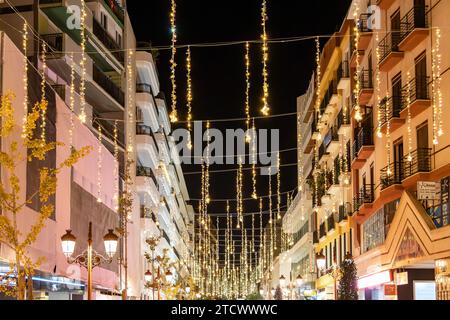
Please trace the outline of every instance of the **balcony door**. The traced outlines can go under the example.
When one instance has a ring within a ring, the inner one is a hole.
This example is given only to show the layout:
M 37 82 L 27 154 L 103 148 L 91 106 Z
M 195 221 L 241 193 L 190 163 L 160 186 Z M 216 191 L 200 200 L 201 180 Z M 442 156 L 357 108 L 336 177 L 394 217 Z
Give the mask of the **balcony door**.
M 428 124 L 426 123 L 417 128 L 417 147 L 418 167 L 419 171 L 428 171 L 429 164 L 428 153 L 429 145 L 429 141 Z
M 414 23 L 416 28 L 426 28 L 426 11 L 425 0 L 414 0 Z
M 404 145 L 402 139 L 394 144 L 394 177 L 395 181 L 393 182 L 397 182 L 399 183 L 402 181 L 404 169 Z
M 398 51 L 398 45 L 400 41 L 401 21 L 400 10 L 397 10 L 391 17 L 391 33 L 392 47 L 392 51 Z
M 416 89 L 416 99 L 427 99 L 427 85 L 428 87 L 427 80 L 427 63 L 426 54 L 425 52 L 415 59 L 415 67 Z
M 402 80 L 401 73 L 398 73 L 392 80 L 392 99 L 393 117 L 399 117 L 401 108 L 402 100 Z

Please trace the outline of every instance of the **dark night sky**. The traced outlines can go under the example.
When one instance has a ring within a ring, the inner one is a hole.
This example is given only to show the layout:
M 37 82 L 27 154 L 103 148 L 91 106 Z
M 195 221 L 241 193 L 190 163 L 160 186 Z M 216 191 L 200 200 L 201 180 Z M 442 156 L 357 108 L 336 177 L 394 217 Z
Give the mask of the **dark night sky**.
M 194 101 L 193 105 L 194 119 L 212 119 L 244 117 L 245 82 L 244 75 L 244 45 L 237 46 L 209 48 L 192 48 L 192 56 Z M 184 44 L 252 40 L 260 39 L 260 0 L 231 0 L 223 1 L 201 0 L 179 0 L 177 11 L 178 44 Z M 329 35 L 340 28 L 351 0 L 275 0 L 268 0 L 268 33 L 270 38 L 292 37 L 318 35 Z M 305 92 L 315 66 L 315 45 L 314 40 L 292 43 L 270 45 L 270 62 L 269 69 L 270 77 L 272 114 L 296 112 L 296 98 Z M 149 41 L 155 46 L 165 46 L 170 44 L 169 20 L 170 0 L 128 0 L 128 8 L 138 41 Z M 280 149 L 296 148 L 296 118 L 292 117 L 257 121 L 257 127 L 280 129 L 281 136 Z M 235 198 L 235 172 L 230 173 L 212 174 L 211 189 L 212 199 Z M 255 44 L 252 48 L 252 108 L 259 113 L 262 88 L 261 79 L 261 47 Z M 179 97 L 179 110 L 181 118 L 185 119 L 185 49 L 179 51 L 177 80 Z M 169 65 L 170 51 L 161 51 L 157 61 L 161 85 L 169 101 L 171 89 L 169 78 Z M 282 169 L 282 191 L 295 190 L 297 183 L 297 167 L 293 166 Z M 188 175 L 186 179 L 191 198 L 200 198 L 200 175 Z M 258 178 L 258 188 L 260 195 L 268 195 L 268 178 Z M 298 154 L 294 151 L 282 154 L 282 163 L 295 163 Z M 251 176 L 249 170 L 244 179 L 247 189 L 244 197 L 251 197 Z M 225 212 L 225 203 L 215 201 L 210 208 L 212 212 Z M 257 209 L 253 200 L 244 204 L 246 213 Z M 184 166 L 185 172 L 200 171 L 200 166 Z M 231 128 L 244 128 L 245 123 L 226 123 Z M 233 166 L 215 166 L 210 170 L 233 169 Z M 220 130 L 225 126 L 212 125 Z M 194 207 L 198 206 L 198 202 L 193 202 Z

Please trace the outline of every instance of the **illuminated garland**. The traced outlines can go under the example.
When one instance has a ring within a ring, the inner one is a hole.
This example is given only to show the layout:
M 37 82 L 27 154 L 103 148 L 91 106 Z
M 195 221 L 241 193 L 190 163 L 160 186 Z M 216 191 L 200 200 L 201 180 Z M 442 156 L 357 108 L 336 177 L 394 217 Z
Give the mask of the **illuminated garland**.
M 245 56 L 245 69 L 246 89 L 245 96 L 246 94 L 245 105 L 245 113 L 247 118 L 246 123 L 247 128 L 246 137 L 246 143 L 250 143 L 252 139 L 250 131 L 251 120 L 250 115 L 250 94 L 251 84 L 250 79 L 251 75 L 250 70 L 250 46 L 249 42 L 246 42 L 245 49 L 246 49 Z
M 390 155 L 391 149 L 391 120 L 389 117 L 391 105 L 390 107 L 390 100 L 389 93 L 387 93 L 386 102 L 386 112 L 385 116 L 388 121 L 387 122 L 387 133 L 386 131 L 387 143 L 388 167 L 387 172 L 388 179 L 392 175 L 392 171 L 390 167 L 391 163 L 391 153 Z
M 114 124 L 114 157 L 115 161 L 114 168 L 114 177 L 115 181 L 114 188 L 114 193 L 115 209 L 118 210 L 119 208 L 119 201 L 118 203 L 119 197 L 119 165 L 120 161 L 119 156 L 118 133 L 118 121 L 116 120 Z
M 69 100 L 70 114 L 70 120 L 69 139 L 69 143 L 71 147 L 73 144 L 74 123 L 75 103 L 75 66 L 74 55 L 75 54 L 71 53 L 71 60 L 70 89 L 70 96 Z
M 131 163 L 134 150 L 134 143 L 133 130 L 136 126 L 135 121 L 135 113 L 134 100 L 133 102 L 134 96 L 134 92 L 133 88 L 134 86 L 135 80 L 133 72 L 133 60 L 134 52 L 131 48 L 129 51 L 128 49 L 127 70 L 127 81 L 128 103 L 128 109 L 127 107 L 128 113 L 127 117 L 128 123 L 128 144 L 127 142 L 128 159 Z
M 277 158 L 277 220 L 281 220 L 282 216 L 281 218 L 281 161 L 280 154 L 278 151 Z
M 23 52 L 23 89 L 24 93 L 23 104 L 23 110 L 22 133 L 22 138 L 26 139 L 27 125 L 27 120 L 29 100 L 28 89 L 28 59 L 27 55 L 28 47 L 28 26 L 26 21 L 24 21 L 23 30 L 22 48 Z
M 315 107 L 317 119 L 317 123 L 320 123 L 321 117 L 321 81 L 322 81 L 320 57 L 321 57 L 320 42 L 320 40 L 318 36 L 316 39 L 316 93 L 316 102 Z M 319 136 L 318 140 L 321 140 L 320 133 L 319 131 Z
M 207 139 L 208 143 L 206 151 L 207 151 L 206 162 L 206 168 L 205 179 L 206 187 L 205 185 L 206 191 L 206 197 L 205 199 L 206 205 L 209 205 L 211 201 L 210 194 L 210 160 L 209 156 L 210 150 L 210 146 L 209 144 L 211 139 L 210 134 L 210 122 L 208 121 L 206 126 L 207 130 Z
M 46 60 L 47 52 L 47 46 L 44 40 L 42 43 L 41 62 L 42 60 L 41 89 L 41 136 L 42 144 L 46 144 L 46 123 L 47 109 L 48 105 L 46 97 L 46 78 L 47 64 Z
M 361 73 L 360 62 L 359 60 L 360 56 L 358 48 L 360 39 L 360 33 L 359 26 L 360 22 L 359 11 L 359 7 L 358 3 L 355 3 L 354 19 L 355 23 L 354 31 L 355 33 L 355 52 L 356 60 L 355 83 L 355 87 L 354 91 L 355 103 L 354 110 L 355 108 L 355 119 L 358 123 L 363 120 L 360 106 L 360 100 L 359 96 L 361 88 L 360 77 Z
M 381 61 L 381 56 L 379 44 L 379 34 L 377 31 L 376 36 L 376 91 L 377 97 L 376 95 L 377 101 L 377 137 L 381 139 L 383 137 L 382 128 L 382 120 L 381 99 L 382 101 L 381 94 L 381 82 L 380 69 L 379 65 Z
M 192 135 L 191 137 L 192 131 L 192 103 L 193 99 L 192 90 L 192 82 L 191 73 L 192 69 L 191 62 L 191 51 L 190 47 L 188 47 L 186 55 L 187 80 L 187 108 L 188 112 L 187 119 L 187 127 L 189 131 L 188 146 L 189 150 L 191 150 L 193 146 L 192 145 Z
M 264 260 L 264 241 L 263 243 L 264 238 L 263 231 L 264 233 L 263 226 L 263 200 L 261 197 L 259 200 L 259 213 L 260 233 L 260 244 L 259 249 L 260 253 L 259 255 L 261 260 L 260 263 L 261 266 L 259 275 L 259 279 L 261 280 L 263 276 L 263 271 L 265 267 Z
M 298 130 L 297 139 L 297 154 L 298 160 L 297 158 L 298 164 L 298 183 L 299 193 L 303 192 L 304 182 L 304 169 L 303 167 L 304 163 L 302 147 L 301 146 L 303 141 L 303 137 L 301 123 L 301 116 L 300 112 L 298 112 L 297 121 L 297 132 Z
M 252 186 L 253 188 L 252 197 L 255 201 L 256 200 L 258 199 L 257 188 L 257 171 L 256 167 L 257 165 L 257 136 L 256 131 L 255 120 L 253 117 L 252 124 L 252 130 L 253 134 L 252 143 Z
M 81 59 L 80 64 L 81 70 L 80 93 L 80 109 L 79 120 L 84 124 L 87 120 L 86 109 L 85 111 L 86 105 L 86 61 L 87 63 L 86 54 L 86 19 L 87 17 L 85 0 L 81 0 L 81 11 L 80 24 L 81 28 L 80 32 L 81 40 Z
M 176 18 L 176 0 L 171 0 L 171 8 L 170 19 L 172 38 L 172 42 L 171 47 L 172 53 L 170 62 L 171 66 L 170 70 L 171 72 L 171 76 L 172 92 L 171 96 L 172 100 L 172 110 L 170 114 L 170 119 L 172 123 L 178 122 L 177 99 L 176 69 L 177 65 L 176 60 L 176 56 L 177 50 L 176 45 L 177 41 Z
M 440 48 L 441 32 L 438 27 L 435 32 L 436 36 L 435 45 L 432 51 L 432 67 L 433 79 L 432 83 L 433 99 L 433 144 L 438 146 L 439 142 L 439 138 L 443 135 L 442 114 L 443 100 L 441 88 L 441 70 L 442 56 L 440 52 Z
M 100 124 L 98 126 L 98 140 L 99 144 L 98 148 L 97 169 L 97 201 L 98 203 L 102 203 L 102 165 L 103 159 L 102 142 L 103 138 L 102 135 L 102 128 Z
M 268 68 L 269 52 L 267 30 L 266 31 L 267 25 L 268 16 L 267 9 L 267 1 L 263 0 L 262 3 L 261 13 L 262 37 L 262 45 L 263 65 L 263 69 L 262 73 L 263 79 L 263 100 L 262 98 L 263 106 L 261 112 L 264 116 L 268 116 L 270 112 L 269 101 L 269 82 L 268 78 L 269 78 Z
M 407 73 L 407 82 L 408 80 L 406 99 L 407 107 L 406 105 L 407 111 L 407 124 L 408 144 L 408 156 L 407 160 L 411 163 L 413 161 L 412 154 L 413 149 L 412 140 L 412 126 L 411 105 L 411 76 L 409 70 Z

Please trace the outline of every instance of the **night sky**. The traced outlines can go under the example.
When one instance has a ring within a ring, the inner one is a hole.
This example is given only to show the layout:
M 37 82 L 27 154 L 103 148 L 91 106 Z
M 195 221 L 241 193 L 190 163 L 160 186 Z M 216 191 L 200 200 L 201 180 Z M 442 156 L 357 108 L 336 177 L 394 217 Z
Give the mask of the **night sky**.
M 207 48 L 192 48 L 193 106 L 194 119 L 216 119 L 244 117 L 245 86 L 244 45 Z M 201 0 L 179 0 L 177 10 L 178 45 L 231 41 L 259 40 L 261 31 L 260 12 L 261 0 L 231 0 L 223 1 Z M 279 38 L 324 35 L 329 35 L 339 30 L 350 4 L 350 0 L 316 0 L 312 1 L 268 0 L 268 38 Z M 272 115 L 296 112 L 296 98 L 304 93 L 308 85 L 315 66 L 315 45 L 314 40 L 292 43 L 270 44 L 270 56 L 269 67 L 271 95 L 270 102 Z M 128 0 L 128 9 L 138 41 L 150 41 L 155 48 L 170 45 L 169 0 L 156 0 L 148 1 Z M 280 149 L 296 148 L 296 116 L 275 119 L 257 120 L 257 128 L 272 128 L 281 129 Z M 236 197 L 235 183 L 236 173 L 211 173 L 211 199 L 227 199 Z M 252 48 L 252 113 L 259 115 L 262 92 L 261 69 L 261 46 L 253 43 Z M 185 48 L 178 51 L 178 106 L 181 120 L 186 118 L 186 97 Z M 159 51 L 157 62 L 162 91 L 166 93 L 169 105 L 171 88 L 169 79 L 170 71 L 169 67 L 170 50 Z M 282 168 L 282 192 L 293 190 L 297 187 L 297 166 Z M 191 199 L 200 199 L 200 175 L 185 175 Z M 258 195 L 268 195 L 268 177 L 258 177 Z M 281 161 L 285 164 L 297 163 L 297 155 L 296 151 L 281 154 Z M 213 128 L 245 128 L 245 122 L 213 124 Z M 246 199 L 251 196 L 251 171 L 247 171 L 244 177 Z M 219 213 L 225 212 L 226 203 L 214 200 L 209 211 Z M 253 201 L 246 201 L 244 207 L 245 212 L 257 211 L 257 203 Z M 200 170 L 200 166 L 183 166 L 184 172 L 196 172 Z M 237 166 L 224 166 L 213 166 L 211 170 L 233 169 Z M 198 201 L 192 201 L 193 207 L 198 208 Z M 322 45 L 328 39 L 323 38 Z M 287 202 L 284 196 L 283 206 Z

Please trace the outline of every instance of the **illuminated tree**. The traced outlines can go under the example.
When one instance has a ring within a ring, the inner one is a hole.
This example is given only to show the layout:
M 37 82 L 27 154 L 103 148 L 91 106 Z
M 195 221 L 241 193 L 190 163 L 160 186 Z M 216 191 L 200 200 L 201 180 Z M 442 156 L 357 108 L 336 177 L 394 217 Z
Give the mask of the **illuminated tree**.
M 39 171 L 39 187 L 33 194 L 26 199 L 22 199 L 21 190 L 25 183 L 19 180 L 19 165 L 28 162 L 45 160 L 47 155 L 64 144 L 57 142 L 47 142 L 38 131 L 38 121 L 42 115 L 46 113 L 48 102 L 44 99 L 33 107 L 23 120 L 23 128 L 19 128 L 14 117 L 14 107 L 12 102 L 16 96 L 10 92 L 1 97 L 0 118 L 2 125 L 0 131 L 0 137 L 4 144 L 0 156 L 0 164 L 3 175 L 5 181 L 0 181 L 0 207 L 1 211 L 0 220 L 0 242 L 14 253 L 14 258 L 10 263 L 10 271 L 3 277 L 6 281 L 4 285 L 0 285 L 0 292 L 19 300 L 25 300 L 26 279 L 32 279 L 34 272 L 43 261 L 42 257 L 34 261 L 29 253 L 29 249 L 36 241 L 48 219 L 54 212 L 54 206 L 49 199 L 56 194 L 58 176 L 64 168 L 70 168 L 91 151 L 92 147 L 85 147 L 78 150 L 73 150 L 68 158 L 54 168 L 42 167 Z M 35 220 L 29 230 L 20 230 L 19 225 L 19 216 L 24 214 L 26 206 L 37 198 L 42 205 Z M 32 299 L 32 281 L 28 281 L 28 299 Z
M 352 256 L 349 254 L 347 254 L 340 268 L 341 277 L 339 282 L 338 295 L 338 300 L 358 300 L 357 275 L 357 268 Z

